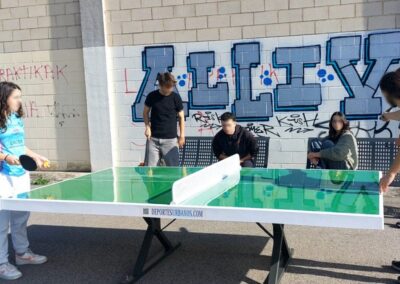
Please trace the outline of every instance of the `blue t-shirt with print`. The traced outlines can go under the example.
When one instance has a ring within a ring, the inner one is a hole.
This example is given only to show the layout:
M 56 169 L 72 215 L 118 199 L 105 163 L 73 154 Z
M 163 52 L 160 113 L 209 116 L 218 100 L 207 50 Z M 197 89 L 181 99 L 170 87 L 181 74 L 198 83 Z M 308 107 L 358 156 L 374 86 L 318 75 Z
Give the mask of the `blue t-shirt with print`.
M 26 153 L 25 144 L 25 138 L 24 125 L 22 119 L 18 117 L 16 113 L 12 113 L 9 117 L 6 124 L 7 128 L 5 129 L 0 129 L 0 151 L 4 154 L 13 156 L 18 157 Z M 11 176 L 22 176 L 25 172 L 22 166 L 10 165 L 6 162 L 2 161 L 0 165 L 0 171 L 5 174 Z

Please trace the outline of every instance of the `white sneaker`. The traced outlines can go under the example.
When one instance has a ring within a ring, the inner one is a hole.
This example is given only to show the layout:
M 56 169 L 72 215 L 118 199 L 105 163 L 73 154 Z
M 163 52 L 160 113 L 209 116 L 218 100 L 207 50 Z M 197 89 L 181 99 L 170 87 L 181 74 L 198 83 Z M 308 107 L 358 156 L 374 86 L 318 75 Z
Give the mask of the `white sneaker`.
M 14 280 L 19 278 L 22 277 L 22 273 L 13 265 L 8 262 L 0 265 L 0 277 L 1 279 L 10 280 Z
M 47 262 L 47 258 L 48 257 L 35 254 L 29 249 L 22 255 L 16 255 L 15 260 L 16 258 L 16 263 L 17 265 L 34 264 L 42 264 L 46 262 Z

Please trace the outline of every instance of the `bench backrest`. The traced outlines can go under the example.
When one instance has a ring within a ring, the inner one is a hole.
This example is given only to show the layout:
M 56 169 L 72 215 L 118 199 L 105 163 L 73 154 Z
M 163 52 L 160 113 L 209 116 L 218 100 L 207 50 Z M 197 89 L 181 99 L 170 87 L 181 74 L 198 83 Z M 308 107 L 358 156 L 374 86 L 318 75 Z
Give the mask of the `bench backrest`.
M 213 137 L 186 137 L 186 142 L 183 148 L 180 148 L 179 155 L 180 162 L 180 166 L 195 167 L 206 167 L 218 161 L 214 154 L 212 150 L 212 143 Z M 269 137 L 256 137 L 258 143 L 259 149 L 257 156 L 255 159 L 255 167 L 262 167 L 266 168 L 268 164 L 268 159 Z

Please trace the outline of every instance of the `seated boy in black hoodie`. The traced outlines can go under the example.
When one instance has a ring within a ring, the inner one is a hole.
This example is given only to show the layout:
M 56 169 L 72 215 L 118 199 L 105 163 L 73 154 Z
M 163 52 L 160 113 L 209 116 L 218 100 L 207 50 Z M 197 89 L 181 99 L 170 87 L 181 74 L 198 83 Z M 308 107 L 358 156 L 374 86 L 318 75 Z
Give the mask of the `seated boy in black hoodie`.
M 222 130 L 217 133 L 214 138 L 212 143 L 213 151 L 218 160 L 222 160 L 226 158 L 235 154 L 239 154 L 242 167 L 255 167 L 254 159 L 257 154 L 258 150 L 257 140 L 254 137 L 250 132 L 239 125 L 237 125 L 235 115 L 229 112 L 226 112 L 221 116 Z

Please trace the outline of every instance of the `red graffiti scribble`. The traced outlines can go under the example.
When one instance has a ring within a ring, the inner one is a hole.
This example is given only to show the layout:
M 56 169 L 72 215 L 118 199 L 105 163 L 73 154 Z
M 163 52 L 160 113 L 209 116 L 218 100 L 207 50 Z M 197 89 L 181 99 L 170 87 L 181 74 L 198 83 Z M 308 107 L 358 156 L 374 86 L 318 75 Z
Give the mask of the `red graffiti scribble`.
M 54 79 L 54 73 L 52 69 L 51 71 L 51 66 L 47 65 L 44 66 L 45 78 L 48 79 L 49 77 L 49 75 L 51 75 L 51 79 Z
M 27 103 L 26 101 L 24 104 L 25 117 L 28 118 L 35 117 L 39 118 L 39 110 L 36 105 L 36 102 L 34 101 L 30 101 Z
M 268 66 L 269 64 L 269 76 L 272 78 L 273 75 L 275 79 L 278 84 L 279 82 L 275 69 L 274 70 L 272 64 L 269 63 Z M 267 68 L 264 69 L 264 65 L 262 63 L 261 68 L 261 74 L 264 74 L 264 70 Z M 260 81 L 260 85 L 263 85 L 263 80 L 261 77 Z
M 271 63 L 269 63 L 270 75 L 271 77 L 274 76 L 277 82 L 278 84 L 279 82 L 275 69 L 273 69 L 273 67 Z
M 200 132 L 202 136 L 204 132 L 211 132 L 213 135 L 214 133 L 213 129 L 201 128 L 200 129 L 199 127 L 198 132 Z
M 54 117 L 59 126 L 63 127 L 66 122 L 70 120 L 77 119 L 81 116 L 80 110 L 75 108 L 68 105 L 65 105 L 56 101 L 51 105 L 37 105 L 36 101 L 32 100 L 24 102 L 23 107 L 26 119 L 36 118 L 41 119 L 47 119 L 50 117 Z
M 262 63 L 261 68 L 261 74 L 265 73 L 264 72 L 264 66 Z M 264 79 L 260 78 L 260 85 L 263 85 L 263 80 Z
M 43 79 L 42 72 L 44 71 L 40 70 L 43 68 L 43 65 L 39 66 L 36 66 L 35 64 L 34 69 L 35 78 L 39 77 L 42 81 Z
M 61 66 L 57 65 L 52 66 L 48 64 L 42 65 L 34 65 L 28 66 L 24 64 L 23 65 L 0 68 L 0 81 L 12 81 L 37 79 L 42 80 L 50 79 L 53 80 L 57 80 L 64 79 L 67 83 L 68 80 L 65 74 L 65 71 L 68 65 Z
M 140 147 L 144 147 L 147 145 L 145 144 L 140 144 L 133 142 L 131 142 L 132 145 Z
M 205 132 L 210 132 L 214 135 L 214 130 L 217 130 L 221 128 L 221 123 L 219 115 L 215 112 L 207 111 L 204 113 L 200 111 L 195 112 L 192 116 L 193 119 L 200 124 L 199 127 L 198 131 L 202 134 Z
M 56 77 L 57 79 L 61 77 L 63 77 L 68 83 L 68 81 L 64 73 L 64 71 L 67 67 L 67 65 L 65 65 L 61 68 L 59 70 L 59 66 L 56 65 Z
M 124 72 L 125 88 L 125 94 L 133 94 L 138 93 L 135 90 L 129 91 L 128 86 L 128 77 L 127 70 L 125 67 Z

